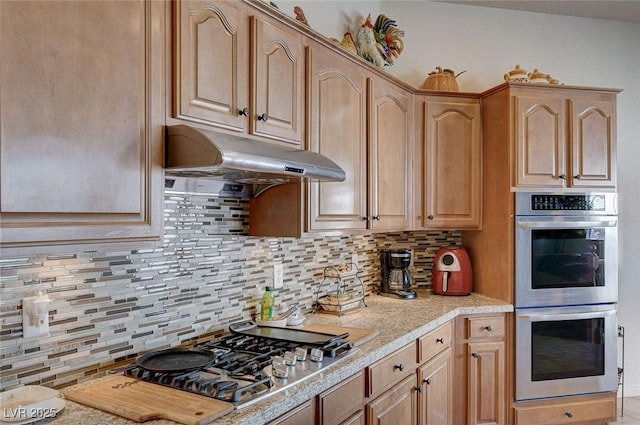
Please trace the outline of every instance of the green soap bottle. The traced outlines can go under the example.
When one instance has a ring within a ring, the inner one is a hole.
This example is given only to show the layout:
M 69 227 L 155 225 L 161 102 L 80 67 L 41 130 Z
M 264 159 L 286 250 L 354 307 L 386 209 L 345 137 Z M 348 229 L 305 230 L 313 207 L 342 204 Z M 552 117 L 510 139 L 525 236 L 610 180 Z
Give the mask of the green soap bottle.
M 260 318 L 264 321 L 269 321 L 273 319 L 274 303 L 274 298 L 271 286 L 266 286 L 264 294 L 261 301 L 261 314 Z

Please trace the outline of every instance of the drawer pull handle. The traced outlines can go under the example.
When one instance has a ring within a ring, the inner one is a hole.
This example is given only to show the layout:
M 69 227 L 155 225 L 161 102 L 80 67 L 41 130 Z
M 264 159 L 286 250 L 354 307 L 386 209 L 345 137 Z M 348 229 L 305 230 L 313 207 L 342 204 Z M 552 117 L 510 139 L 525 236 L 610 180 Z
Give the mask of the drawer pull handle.
M 418 393 L 422 393 L 423 390 L 422 387 L 416 387 L 418 386 L 414 387 L 415 389 Z
M 476 352 L 474 352 L 471 354 L 473 358 L 478 359 L 480 357 L 478 353 Z
M 245 117 L 249 116 L 250 112 L 249 108 L 246 107 L 238 111 L 240 116 L 245 116 Z
M 431 379 L 429 378 L 425 379 L 422 381 L 428 385 L 430 385 L 431 381 Z
M 268 115 L 265 113 L 262 114 L 258 116 L 258 120 L 260 120 L 264 122 L 267 122 L 268 120 Z
M 399 370 L 402 372 L 403 370 L 404 372 L 404 368 L 405 368 L 403 364 L 398 364 L 400 365 L 394 365 L 394 370 L 398 369 Z
M 492 326 L 488 325 L 489 326 L 485 326 L 484 328 L 487 332 L 491 332 L 493 331 Z
M 444 338 L 437 338 L 436 341 L 436 343 L 444 344 Z
M 573 418 L 573 413 L 570 411 L 566 412 L 565 415 L 569 418 Z

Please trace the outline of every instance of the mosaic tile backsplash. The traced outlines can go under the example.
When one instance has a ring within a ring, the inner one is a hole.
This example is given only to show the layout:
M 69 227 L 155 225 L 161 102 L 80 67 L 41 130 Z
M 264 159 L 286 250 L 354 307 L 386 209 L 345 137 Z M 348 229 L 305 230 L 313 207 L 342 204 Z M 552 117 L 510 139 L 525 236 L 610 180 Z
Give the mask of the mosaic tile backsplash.
M 272 284 L 272 264 L 280 261 L 284 266 L 284 288 L 275 291 L 281 308 L 297 304 L 310 314 L 319 288 L 324 288 L 323 271 L 326 267 L 351 261 L 353 253 L 357 254 L 361 278 L 367 294 L 378 290 L 380 272 L 378 250 L 385 248 L 406 248 L 414 251 L 413 277 L 418 286 L 430 285 L 432 262 L 438 247 L 460 243 L 460 232 L 408 232 L 370 235 L 290 238 L 257 238 L 248 236 L 249 199 L 220 199 L 203 196 L 167 194 L 165 198 L 165 237 L 161 248 L 126 251 L 93 252 L 0 259 L 0 391 L 30 383 L 59 387 L 79 382 L 146 351 L 166 348 L 188 342 L 205 333 L 220 331 L 229 323 L 253 317 L 265 286 Z M 37 295 L 39 291 L 48 294 L 50 300 L 50 336 L 25 339 L 22 334 L 22 298 Z

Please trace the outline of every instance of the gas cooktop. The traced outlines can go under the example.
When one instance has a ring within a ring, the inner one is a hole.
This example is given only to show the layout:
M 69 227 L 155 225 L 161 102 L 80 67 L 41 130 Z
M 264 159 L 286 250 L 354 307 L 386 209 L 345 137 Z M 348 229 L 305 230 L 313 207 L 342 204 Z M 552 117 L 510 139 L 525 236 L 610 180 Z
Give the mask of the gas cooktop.
M 150 353 L 137 359 L 136 363 L 124 369 L 124 374 L 145 381 L 233 403 L 238 410 L 283 390 L 318 373 L 356 351 L 348 340 L 348 334 L 336 336 L 299 330 L 258 327 L 251 320 L 230 325 L 231 333 L 197 344 L 193 350 L 171 349 Z M 159 361 L 170 358 L 173 364 L 157 366 Z M 203 363 L 191 368 L 190 359 Z

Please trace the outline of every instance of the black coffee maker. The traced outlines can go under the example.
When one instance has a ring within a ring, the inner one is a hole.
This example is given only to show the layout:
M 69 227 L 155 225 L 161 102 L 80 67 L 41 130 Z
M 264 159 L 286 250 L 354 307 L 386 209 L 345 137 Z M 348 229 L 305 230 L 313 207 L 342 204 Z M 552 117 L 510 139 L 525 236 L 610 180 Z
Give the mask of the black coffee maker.
M 380 254 L 381 260 L 382 279 L 381 290 L 381 295 L 386 296 L 404 299 L 416 299 L 416 293 L 412 288 L 412 278 L 409 269 L 411 262 L 411 251 L 406 249 L 397 249 L 395 250 L 381 250 Z

